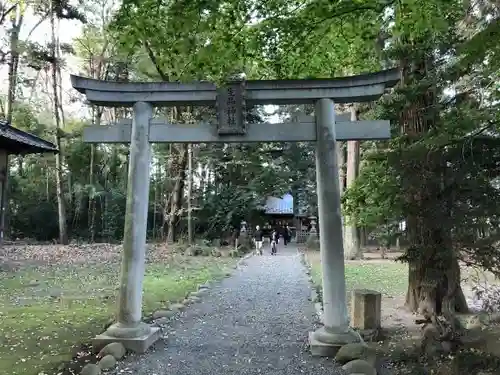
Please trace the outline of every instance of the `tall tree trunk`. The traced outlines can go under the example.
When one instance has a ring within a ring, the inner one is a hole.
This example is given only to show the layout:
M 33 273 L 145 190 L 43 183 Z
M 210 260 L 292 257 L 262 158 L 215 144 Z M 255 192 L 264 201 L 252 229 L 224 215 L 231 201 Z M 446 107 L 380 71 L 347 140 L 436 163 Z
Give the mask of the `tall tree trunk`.
M 19 36 L 24 18 L 24 11 L 23 4 L 17 4 L 14 10 L 11 11 L 10 18 L 11 25 L 9 42 L 10 46 L 10 54 L 8 62 L 8 86 L 7 99 L 4 110 L 5 118 L 9 124 L 12 122 L 14 104 L 16 99 L 16 94 L 18 74 L 19 56 Z M 8 230 L 9 207 L 8 202 L 8 182 L 10 170 L 9 165 L 9 156 L 7 152 L 2 152 L 0 155 L 0 183 L 1 187 L 0 202 L 0 245 L 3 243 L 4 237 Z M 22 158 L 19 163 L 20 169 L 22 175 Z
M 162 224 L 163 232 L 163 239 L 168 242 L 169 220 L 170 213 L 171 207 L 172 195 L 173 189 L 170 189 L 171 185 L 171 177 L 174 173 L 173 174 L 174 166 L 175 162 L 173 152 L 173 145 L 169 144 L 168 154 L 164 163 L 165 167 L 165 178 L 164 182 L 166 186 L 165 187 L 166 194 L 164 195 L 165 201 L 163 207 L 163 226 Z
M 157 224 L 157 219 L 159 202 L 162 196 L 162 183 L 161 185 L 162 177 L 161 170 L 159 161 L 157 161 L 156 166 L 156 173 L 154 191 L 153 217 L 153 225 L 152 223 L 153 231 L 153 240 L 156 241 L 157 239 L 157 235 L 162 233 L 158 231 Z
M 192 187 L 193 179 L 192 160 L 193 154 L 192 146 L 190 143 L 188 146 L 188 182 L 187 197 L 188 223 L 187 221 L 188 229 L 188 242 L 191 246 L 193 242 L 193 234 L 192 211 Z
M 405 205 L 412 208 L 413 214 L 406 219 L 409 247 L 406 254 L 409 260 L 409 280 L 406 298 L 406 306 L 412 311 L 427 315 L 443 313 L 447 315 L 457 312 L 468 312 L 468 307 L 460 283 L 460 268 L 447 225 L 451 222 L 450 196 L 442 196 L 442 179 L 448 167 L 443 161 L 438 151 L 429 150 L 423 160 L 409 161 L 394 160 L 403 174 L 401 177 L 403 182 Z M 436 113 L 428 113 L 436 108 L 437 97 L 432 86 L 415 97 L 400 114 L 401 133 L 405 136 L 409 144 L 418 140 L 435 126 Z M 434 70 L 432 57 L 427 57 L 414 61 L 403 60 L 400 65 L 402 69 L 401 85 L 408 85 L 412 82 L 424 81 L 428 73 Z M 423 52 L 420 56 L 433 56 Z M 419 46 L 406 46 L 411 49 Z
M 360 235 L 359 228 L 356 226 L 354 217 L 349 217 L 344 228 L 344 254 L 346 259 L 361 259 L 363 256 L 362 250 L 360 244 Z M 360 152 L 360 141 L 347 141 L 347 162 L 346 185 L 347 189 L 354 183 L 359 174 Z M 358 121 L 359 108 L 357 104 L 353 104 L 350 109 L 351 113 L 351 121 Z
M 58 90 L 58 79 L 57 74 L 58 70 L 57 65 L 58 63 L 56 50 L 60 47 L 57 45 L 56 22 L 54 4 L 51 0 L 51 12 L 50 19 L 52 39 L 51 48 L 51 53 L 52 61 L 51 66 L 53 98 L 54 114 L 56 129 L 55 143 L 59 151 L 56 155 L 56 183 L 59 223 L 59 242 L 62 244 L 68 244 L 67 222 L 63 188 L 63 174 L 62 165 L 63 151 L 61 147 L 61 125 L 60 110 Z
M 92 193 L 89 197 L 88 206 L 88 217 L 89 229 L 90 241 L 91 243 L 95 242 L 96 228 L 96 219 L 97 211 L 95 195 L 94 180 L 94 169 L 97 146 L 96 144 L 91 144 L 90 154 L 89 171 L 89 183 Z M 92 106 L 92 118 L 94 126 L 100 126 L 103 113 L 102 109 L 96 106 Z
M 171 208 L 169 217 L 169 221 L 167 242 L 172 243 L 177 241 L 177 233 L 178 225 L 182 207 L 182 201 L 185 183 L 185 174 L 188 156 L 188 144 L 182 144 L 181 149 L 178 155 L 178 161 L 174 188 L 172 193 Z
M 95 243 L 95 226 L 96 210 L 95 199 L 94 176 L 95 151 L 95 144 L 91 144 L 90 157 L 89 168 L 90 166 L 89 175 L 89 182 L 91 193 L 89 197 L 88 206 L 88 219 L 90 242 Z
M 339 173 L 339 182 L 340 194 L 342 194 L 346 185 L 346 155 L 345 142 L 338 141 L 337 144 L 337 154 Z
M 205 197 L 205 193 L 208 182 L 207 183 L 208 176 L 207 169 L 208 169 L 207 165 L 202 165 L 201 168 L 201 174 L 199 182 L 199 199 L 198 206 L 202 206 L 200 205 L 203 204 Z

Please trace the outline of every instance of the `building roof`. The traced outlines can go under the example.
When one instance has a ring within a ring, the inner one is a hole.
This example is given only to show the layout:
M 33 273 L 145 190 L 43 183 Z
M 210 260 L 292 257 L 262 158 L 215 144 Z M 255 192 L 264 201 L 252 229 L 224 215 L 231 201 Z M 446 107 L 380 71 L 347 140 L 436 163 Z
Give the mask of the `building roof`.
M 298 217 L 305 217 L 309 216 L 309 207 L 305 206 L 300 200 L 296 202 L 291 194 L 286 194 L 280 198 L 276 197 L 268 196 L 266 200 L 265 204 L 259 206 L 259 209 L 263 211 L 267 215 L 294 215 Z
M 13 127 L 5 119 L 0 119 L 0 149 L 6 150 L 10 154 L 28 154 L 52 152 L 57 153 L 58 151 L 56 146 L 52 143 L 32 134 Z
M 265 211 L 265 214 L 286 214 L 293 215 L 294 211 L 294 203 L 292 195 L 286 193 L 282 198 L 272 197 L 267 197 L 266 203 L 264 207 Z

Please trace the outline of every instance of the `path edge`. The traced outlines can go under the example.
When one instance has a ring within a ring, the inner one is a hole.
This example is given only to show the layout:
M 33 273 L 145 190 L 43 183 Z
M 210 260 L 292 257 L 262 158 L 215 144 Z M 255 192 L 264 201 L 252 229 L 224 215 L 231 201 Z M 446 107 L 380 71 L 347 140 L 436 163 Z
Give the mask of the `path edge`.
M 299 247 L 297 247 L 297 252 L 299 257 L 302 264 L 306 269 L 306 274 L 308 277 L 309 284 L 311 288 L 311 294 L 310 299 L 314 306 L 316 314 L 321 324 L 324 324 L 323 319 L 323 307 L 317 291 L 317 287 L 314 282 L 312 275 L 312 268 L 308 262 L 304 251 L 301 251 Z
M 238 260 L 234 268 L 237 269 L 241 269 L 242 263 L 246 260 L 253 256 L 254 254 L 252 250 L 251 252 L 250 252 Z

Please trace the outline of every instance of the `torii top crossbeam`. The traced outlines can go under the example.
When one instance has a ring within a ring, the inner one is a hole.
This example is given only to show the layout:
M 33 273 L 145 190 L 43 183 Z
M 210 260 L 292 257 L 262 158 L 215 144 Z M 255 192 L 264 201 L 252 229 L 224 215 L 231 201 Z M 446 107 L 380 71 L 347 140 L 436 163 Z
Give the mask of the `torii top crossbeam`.
M 329 98 L 338 103 L 364 102 L 378 99 L 383 93 L 386 88 L 393 87 L 399 80 L 399 73 L 397 69 L 388 69 L 380 72 L 330 79 L 282 80 L 260 80 L 236 81 L 228 82 L 227 87 L 237 90 L 235 94 L 244 98 L 246 104 L 251 105 L 276 104 L 308 104 L 323 98 Z M 132 106 L 137 102 L 148 102 L 155 106 L 196 105 L 213 105 L 217 99 L 218 89 L 215 84 L 208 82 L 181 83 L 173 82 L 148 82 L 138 83 L 103 81 L 72 75 L 71 80 L 73 87 L 80 92 L 86 94 L 87 100 L 94 104 L 104 106 Z

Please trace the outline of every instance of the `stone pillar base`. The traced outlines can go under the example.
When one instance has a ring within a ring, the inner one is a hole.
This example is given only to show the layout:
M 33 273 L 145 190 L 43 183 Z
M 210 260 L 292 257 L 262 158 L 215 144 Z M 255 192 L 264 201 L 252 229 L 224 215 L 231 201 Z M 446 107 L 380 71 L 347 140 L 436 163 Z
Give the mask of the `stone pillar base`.
M 342 346 L 351 343 L 355 343 L 363 341 L 360 335 L 350 328 L 345 332 L 337 331 L 331 328 L 322 327 L 317 330 L 309 333 L 309 341 L 311 354 L 314 356 L 325 357 L 334 357 Z
M 137 326 L 133 327 L 128 327 L 124 326 L 119 323 L 116 323 L 109 327 L 107 331 L 95 337 L 92 341 L 92 349 L 94 353 L 98 353 L 103 347 L 110 343 L 117 342 L 122 343 L 127 350 L 137 353 L 143 353 L 161 337 L 161 332 L 159 327 L 151 327 L 145 323 L 141 323 Z

